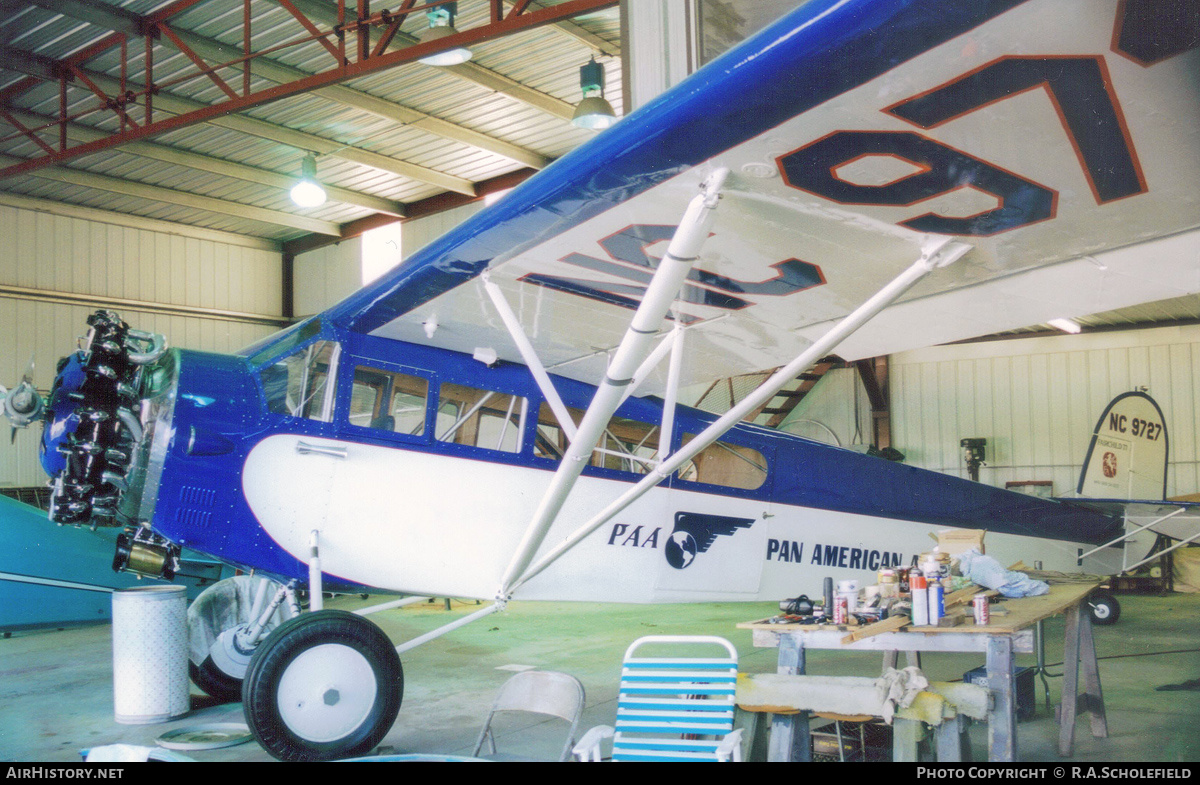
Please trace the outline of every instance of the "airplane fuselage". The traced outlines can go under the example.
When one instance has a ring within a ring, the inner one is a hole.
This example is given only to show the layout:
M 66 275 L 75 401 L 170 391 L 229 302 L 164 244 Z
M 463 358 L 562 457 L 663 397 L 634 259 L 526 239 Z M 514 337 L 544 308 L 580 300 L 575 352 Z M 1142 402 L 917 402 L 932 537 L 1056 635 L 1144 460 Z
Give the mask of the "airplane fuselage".
M 491 367 L 462 354 L 338 331 L 313 319 L 235 357 L 173 350 L 147 376 L 143 421 L 146 429 L 120 510 L 127 523 L 148 522 L 156 533 L 182 546 L 286 578 L 305 578 L 312 531 L 319 532 L 321 563 L 329 586 L 370 586 L 403 593 L 491 598 L 556 467 L 566 439 L 527 368 L 508 362 Z M 1040 560 L 1047 569 L 1075 570 L 1079 551 L 1106 541 L 1121 525 L 1112 518 L 744 424 L 735 428 L 516 592 L 516 599 L 664 602 L 777 599 L 818 591 L 823 577 L 870 579 L 882 567 L 906 565 L 934 544 L 928 535 L 949 526 L 987 529 L 987 551 L 1005 563 Z M 542 547 L 551 548 L 650 470 L 660 457 L 661 400 L 630 398 L 622 405 Z M 715 419 L 702 411 L 679 406 L 671 440 L 672 450 Z M 587 406 L 594 388 L 558 377 L 554 383 L 574 413 Z M 1091 572 L 1107 571 L 1119 550 L 1083 564 Z

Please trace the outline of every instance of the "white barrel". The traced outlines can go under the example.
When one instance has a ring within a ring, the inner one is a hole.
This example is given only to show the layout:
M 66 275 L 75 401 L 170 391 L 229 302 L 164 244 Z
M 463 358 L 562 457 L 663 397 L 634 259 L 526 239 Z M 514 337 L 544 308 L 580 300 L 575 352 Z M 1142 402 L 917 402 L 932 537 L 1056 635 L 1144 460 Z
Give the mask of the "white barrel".
M 114 705 L 115 721 L 125 724 L 146 724 L 165 721 L 188 713 L 190 706 L 189 694 L 187 606 L 186 587 L 180 586 L 156 585 L 114 591 L 113 596 L 112 631 L 113 635 Z

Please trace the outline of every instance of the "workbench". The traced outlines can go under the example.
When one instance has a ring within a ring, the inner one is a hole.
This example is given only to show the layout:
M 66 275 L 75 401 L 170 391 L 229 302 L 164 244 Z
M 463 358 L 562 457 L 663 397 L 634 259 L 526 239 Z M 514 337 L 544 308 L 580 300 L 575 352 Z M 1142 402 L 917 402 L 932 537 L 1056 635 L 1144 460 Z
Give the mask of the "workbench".
M 1059 613 L 1066 613 L 1063 684 L 1061 701 L 1059 751 L 1065 758 L 1073 753 L 1075 717 L 1080 708 L 1090 711 L 1092 736 L 1107 738 L 1107 726 L 1090 617 L 1082 602 L 1097 582 L 1052 584 L 1048 595 L 1003 600 L 1007 615 L 995 614 L 987 626 L 965 625 L 949 627 L 910 626 L 844 643 L 843 639 L 855 631 L 850 626 L 783 624 L 762 620 L 737 624 L 739 628 L 752 630 L 753 646 L 779 648 L 777 674 L 804 674 L 806 649 L 896 652 L 985 652 L 989 689 L 994 699 L 988 716 L 990 761 L 1011 762 L 1017 760 L 1017 734 L 1014 684 L 1015 654 L 1034 652 L 1034 624 Z M 809 760 L 812 754 L 806 712 L 789 715 L 773 714 L 769 755 L 771 761 Z M 1080 666 L 1083 673 L 1083 695 L 1079 694 Z

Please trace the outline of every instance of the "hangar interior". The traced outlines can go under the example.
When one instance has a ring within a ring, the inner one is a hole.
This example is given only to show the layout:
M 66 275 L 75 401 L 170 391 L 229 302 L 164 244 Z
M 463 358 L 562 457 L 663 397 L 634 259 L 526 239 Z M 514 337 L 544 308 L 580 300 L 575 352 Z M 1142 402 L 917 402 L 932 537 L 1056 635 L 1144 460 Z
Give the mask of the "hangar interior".
M 591 87 L 623 117 L 801 2 L 797 0 L 662 0 L 416 3 L 358 5 L 376 24 L 343 27 L 341 37 L 321 36 L 355 7 L 317 0 L 0 0 L 0 337 L 0 382 L 12 386 L 26 374 L 44 395 L 53 386 L 56 360 L 76 344 L 96 309 L 112 309 L 136 329 L 166 335 L 173 347 L 232 354 L 344 299 L 600 132 L 571 123 L 583 94 L 580 68 L 600 64 L 602 79 Z M 1197 418 L 1200 384 L 1200 294 L 1092 314 L 1068 314 L 1082 330 L 1070 335 L 1044 322 L 954 344 L 916 348 L 857 364 L 831 357 L 753 415 L 753 422 L 858 452 L 891 448 L 906 465 L 1047 497 L 1072 496 L 1100 413 L 1119 394 L 1144 390 L 1158 402 L 1170 432 L 1166 499 L 1200 494 Z M 776 650 L 756 647 L 738 623 L 775 615 L 773 604 L 610 605 L 583 603 L 516 603 L 502 613 L 436 639 L 404 656 L 405 693 L 399 719 L 378 748 L 385 754 L 469 755 L 498 688 L 514 673 L 533 668 L 572 673 L 587 689 L 580 729 L 613 722 L 620 658 L 632 639 L 649 634 L 720 635 L 736 644 L 743 673 L 774 673 Z M 118 724 L 113 717 L 112 626 L 6 630 L 0 648 L 0 761 L 78 761 L 82 749 L 117 743 L 151 746 L 166 729 L 243 721 L 241 704 L 214 701 L 193 685 L 187 715 L 156 724 Z M 1177 577 L 1172 591 L 1122 594 L 1119 624 L 1095 627 L 1109 738 L 1093 739 L 1081 720 L 1074 761 L 1180 762 L 1200 759 L 1192 725 L 1200 714 L 1193 688 L 1200 674 L 1197 587 Z M 426 40 L 427 15 L 451 4 L 459 30 L 480 30 L 467 61 L 443 67 L 406 59 L 335 82 L 308 84 L 349 42 L 382 61 Z M 1054 710 L 1062 683 L 1063 616 L 1044 622 L 1048 680 L 1035 681 L 1036 709 L 1019 725 L 1019 761 L 1061 761 Z M 38 505 L 46 480 L 39 461 L 40 427 L 17 430 L 0 456 L 0 491 Z M 394 641 L 409 640 L 475 609 L 477 601 L 439 598 L 372 617 Z M 500 746 L 538 758 L 555 757 L 561 736 L 546 720 L 523 720 L 499 730 Z M 683 390 L 681 401 L 721 415 L 744 396 L 752 379 L 738 377 Z M 820 652 L 808 655 L 808 672 L 840 676 L 876 675 L 878 653 Z M 980 655 L 935 653 L 922 662 L 931 679 L 956 680 L 983 663 Z M 328 195 L 319 207 L 298 208 L 288 193 L 310 160 Z M 273 755 L 253 743 L 185 753 L 200 761 L 269 761 Z M 766 759 L 766 720 L 748 726 L 747 757 Z M 988 730 L 978 723 L 969 738 L 974 761 L 987 760 Z M 338 594 L 325 606 L 353 610 L 380 600 Z M 150 102 L 169 117 L 191 119 L 163 129 L 150 126 Z M 987 440 L 974 466 L 964 457 L 964 439 Z M 243 72 L 243 44 L 261 55 Z M 1035 667 L 1034 654 L 1021 653 L 1017 665 Z M 205 111 L 229 97 L 232 109 Z M 143 86 L 152 60 L 154 89 Z

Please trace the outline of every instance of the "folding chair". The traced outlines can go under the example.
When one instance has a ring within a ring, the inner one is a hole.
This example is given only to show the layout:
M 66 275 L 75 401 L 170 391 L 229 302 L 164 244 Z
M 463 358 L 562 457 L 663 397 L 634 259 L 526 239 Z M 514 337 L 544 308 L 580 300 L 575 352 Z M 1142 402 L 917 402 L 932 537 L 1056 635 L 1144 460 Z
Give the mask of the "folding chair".
M 492 724 L 497 714 L 501 712 L 521 712 L 552 716 L 566 721 L 569 725 L 567 737 L 558 760 L 563 761 L 569 760 L 575 742 L 578 725 L 585 699 L 585 691 L 579 680 L 568 674 L 550 671 L 531 670 L 515 674 L 501 687 L 481 732 L 472 755 L 478 757 L 485 744 L 489 747 L 488 757 L 518 760 L 522 758 L 497 752 Z
M 741 730 L 733 729 L 737 670 L 737 651 L 726 639 L 712 636 L 647 636 L 634 641 L 626 651 L 622 670 L 615 726 L 599 726 L 590 730 L 573 750 L 580 761 L 601 761 L 601 740 L 612 737 L 612 761 L 741 761 Z M 636 657 L 635 652 L 643 646 L 669 647 L 694 651 L 698 645 L 717 646 L 728 656 L 712 657 L 680 656 L 658 657 Z

